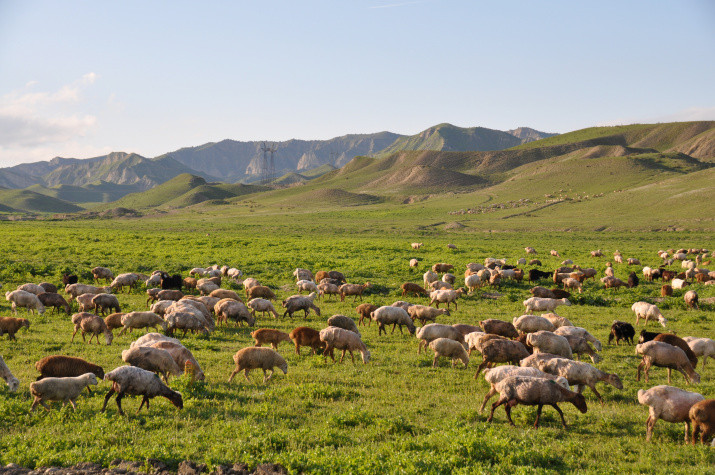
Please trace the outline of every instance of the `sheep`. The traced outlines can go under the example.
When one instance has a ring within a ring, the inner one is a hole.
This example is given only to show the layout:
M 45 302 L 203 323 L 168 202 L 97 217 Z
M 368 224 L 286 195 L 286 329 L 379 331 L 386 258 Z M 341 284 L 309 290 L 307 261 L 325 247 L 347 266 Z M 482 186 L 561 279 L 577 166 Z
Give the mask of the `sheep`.
M 413 321 L 418 320 L 424 325 L 428 321 L 435 322 L 438 316 L 443 315 L 450 316 L 450 311 L 447 309 L 440 309 L 422 305 L 412 305 L 407 308 L 407 312 L 412 320 Z
M 72 284 L 74 284 L 78 282 L 78 276 L 74 274 L 63 274 L 62 279 L 62 284 L 66 286 Z
M 688 290 L 684 295 L 684 300 L 688 308 L 693 308 L 698 309 L 698 296 L 697 292 L 693 290 Z
M 476 272 L 481 270 L 485 268 L 483 264 L 471 262 L 466 265 L 467 271 L 472 272 Z
M 704 445 L 706 440 L 715 434 L 715 399 L 709 399 L 697 402 L 689 409 L 689 418 L 693 427 L 692 440 L 692 444 L 695 445 L 698 434 L 700 434 L 700 443 Z M 715 445 L 715 438 L 712 443 Z
M 34 399 L 30 410 L 32 413 L 39 403 L 49 412 L 49 408 L 44 401 L 63 401 L 63 408 L 68 401 L 75 411 L 76 407 L 75 401 L 85 387 L 98 384 L 97 377 L 91 372 L 75 377 L 65 377 L 59 378 L 51 377 L 30 383 L 30 392 Z
M 22 328 L 29 329 L 30 323 L 31 322 L 27 319 L 8 317 L 0 317 L 0 336 L 4 333 L 8 333 L 8 340 L 16 340 L 15 334 Z
M 356 307 L 355 311 L 360 315 L 359 319 L 358 324 L 363 324 L 363 321 L 366 320 L 368 325 L 371 323 L 372 319 L 370 318 L 370 314 L 380 306 L 372 304 L 367 303 L 363 303 Z
M 588 341 L 594 344 L 597 351 L 602 351 L 602 343 L 585 329 L 581 327 L 569 326 L 564 326 L 566 327 L 561 327 L 554 330 L 554 333 L 564 336 L 568 335 L 583 338 Z
M 483 359 L 476 372 L 474 378 L 476 379 L 481 370 L 491 363 L 510 363 L 516 365 L 523 359 L 530 355 L 526 348 L 521 342 L 503 339 L 495 339 L 486 342 L 482 346 L 481 351 Z
M 481 347 L 483 343 L 489 339 L 500 338 L 504 338 L 499 336 L 485 333 L 478 330 L 473 331 L 466 334 L 457 328 L 456 329 L 463 335 L 469 356 L 472 352 L 474 350 L 481 352 Z
M 496 319 L 488 319 L 479 322 L 479 325 L 486 333 L 499 335 L 509 339 L 517 338 L 519 334 L 513 323 Z
M 452 359 L 452 367 L 454 367 L 457 360 L 461 360 L 465 368 L 468 366 L 469 361 L 469 357 L 463 346 L 456 341 L 446 338 L 437 338 L 429 343 L 429 347 L 433 350 L 435 354 L 433 362 L 433 367 L 437 367 L 437 361 L 441 355 Z
M 577 392 L 581 394 L 585 386 L 588 386 L 594 393 L 603 405 L 605 401 L 595 387 L 599 381 L 605 382 L 620 390 L 624 388 L 621 380 L 617 374 L 604 372 L 587 363 L 575 361 L 565 358 L 555 357 L 557 358 L 535 359 L 537 367 L 542 371 L 566 378 L 570 385 L 577 385 Z
M 455 290 L 436 290 L 430 293 L 430 300 L 429 307 L 435 302 L 438 309 L 440 303 L 446 303 L 448 309 L 450 303 L 454 303 L 456 311 L 457 307 L 457 300 L 463 293 L 462 289 Z
M 108 328 L 105 322 L 101 317 L 85 312 L 81 312 L 72 316 L 71 322 L 75 325 L 71 341 L 73 340 L 77 332 L 81 331 L 82 338 L 86 343 L 85 334 L 90 333 L 90 339 L 88 343 L 91 344 L 92 339 L 96 336 L 97 343 L 99 346 L 99 334 L 104 334 L 107 347 L 112 344 L 113 338 L 113 333 Z
M 542 298 L 555 298 L 555 297 L 554 293 L 550 290 L 544 287 L 540 286 L 536 286 L 530 289 L 530 293 L 535 297 Z
M 301 268 L 297 268 L 293 271 L 292 275 L 297 278 L 295 279 L 298 281 L 304 280 L 308 280 L 312 281 L 314 277 L 312 272 L 306 269 Z
M 45 292 L 37 296 L 38 300 L 42 303 L 44 307 L 53 307 L 53 314 L 56 310 L 59 314 L 59 309 L 63 309 L 68 316 L 71 313 L 69 304 L 62 296 L 56 293 Z
M 537 413 L 534 428 L 538 428 L 540 416 L 544 405 L 550 405 L 555 408 L 561 417 L 562 424 L 565 430 L 567 427 L 563 413 L 557 404 L 561 402 L 570 402 L 582 413 L 587 413 L 587 405 L 583 395 L 565 388 L 561 386 L 553 380 L 528 376 L 509 376 L 496 384 L 496 389 L 500 395 L 499 400 L 492 405 L 492 409 L 487 422 L 491 422 L 496 408 L 504 404 L 508 420 L 514 426 L 511 416 L 511 408 L 519 404 L 530 405 L 537 405 Z
M 529 376 L 552 380 L 556 381 L 560 385 L 565 388 L 569 389 L 568 381 L 563 377 L 553 375 L 532 367 L 523 367 L 511 365 L 506 365 L 485 370 L 484 375 L 485 380 L 491 385 L 490 390 L 486 395 L 479 409 L 479 413 L 483 411 L 489 399 L 498 393 L 496 386 L 497 383 L 511 376 Z
M 473 325 L 461 324 L 453 324 L 452 327 L 456 329 L 458 331 L 464 336 L 465 336 L 471 333 L 476 332 L 483 333 L 481 329 L 481 327 Z
M 16 290 L 5 293 L 5 298 L 11 303 L 11 307 L 14 314 L 17 314 L 17 307 L 25 307 L 30 313 L 34 313 L 36 310 L 39 314 L 43 314 L 45 310 L 44 306 L 35 294 L 21 290 Z
M 394 302 L 389 306 L 402 308 L 407 311 L 408 311 L 410 307 L 415 305 L 406 301 L 399 300 Z
M 169 374 L 179 377 L 182 373 L 182 369 L 177 364 L 169 352 L 165 350 L 151 347 L 139 346 L 122 351 L 122 360 L 129 364 L 157 374 L 160 374 L 166 383 L 168 383 Z
M 412 244 L 411 242 L 411 248 L 416 250 L 420 249 L 420 247 L 424 244 L 422 243 L 413 242 Z
M 154 312 L 146 312 L 136 311 L 125 314 L 121 319 L 123 327 L 118 336 L 123 335 L 128 330 L 143 328 L 148 327 L 152 327 L 157 329 L 160 325 L 165 332 L 167 329 L 167 322 Z
M 613 322 L 610 333 L 608 343 L 610 345 L 614 337 L 616 340 L 616 345 L 619 345 L 620 340 L 624 340 L 632 345 L 633 344 L 633 338 L 635 334 L 635 330 L 631 324 L 617 320 Z
M 437 290 L 449 290 L 454 289 L 452 285 L 446 282 L 440 281 L 435 281 L 430 284 L 429 289 L 430 287 L 430 292 Z
M 527 263 L 527 259 L 522 257 L 517 260 L 517 265 L 526 265 Z
M 114 278 L 110 285 L 113 290 L 121 291 L 124 287 L 128 287 L 130 291 L 136 284 L 139 280 L 138 274 L 134 273 L 123 273 L 125 274 L 120 274 Z
M 160 286 L 162 290 L 174 289 L 181 290 L 183 286 L 184 281 L 181 275 L 175 274 L 172 276 L 165 272 L 160 273 Z
M 9 368 L 5 362 L 2 356 L 0 356 L 0 376 L 6 383 L 10 392 L 16 392 L 19 387 L 19 380 L 14 376 Z
M 102 316 L 107 309 L 117 311 L 115 312 L 120 312 L 121 310 L 118 300 L 116 296 L 111 294 L 102 293 L 94 295 L 91 299 L 92 307 L 96 313 L 98 310 Z
M 627 265 L 641 265 L 641 263 L 639 259 L 635 258 L 627 258 Z
M 559 252 L 553 249 L 551 250 L 550 251 L 550 255 L 554 257 L 560 257 Z
M 550 331 L 541 331 L 530 333 L 526 335 L 526 344 L 534 349 L 534 353 L 547 353 L 571 359 L 573 358 L 571 347 L 568 340 L 564 337 L 556 334 Z
M 340 314 L 329 317 L 327 321 L 328 326 L 332 326 L 345 329 L 354 332 L 360 336 L 361 335 L 353 319 L 344 315 L 338 315 Z
M 600 248 L 599 250 L 591 251 L 590 252 L 591 257 L 603 257 L 603 253 Z
M 257 285 L 247 289 L 247 298 L 250 300 L 254 298 L 263 298 L 269 300 L 276 300 L 276 296 L 274 292 L 269 288 L 265 286 Z
M 513 318 L 513 325 L 520 333 L 531 333 L 543 330 L 551 332 L 555 331 L 555 326 L 546 318 L 535 315 L 521 315 L 523 316 Z
M 477 274 L 472 274 L 464 278 L 465 284 L 469 292 L 473 292 L 481 286 L 482 282 L 480 276 Z
M 708 338 L 684 337 L 683 340 L 687 342 L 693 353 L 697 357 L 703 357 L 702 362 L 703 362 L 702 367 L 705 368 L 707 358 L 710 357 L 715 359 L 715 340 Z
M 561 327 L 567 326 L 572 327 L 574 326 L 572 322 L 566 318 L 558 315 L 554 313 L 546 313 L 541 315 L 542 318 L 545 318 L 551 322 L 553 326 L 557 329 Z
M 339 295 L 340 293 L 339 286 L 335 284 L 327 282 L 323 282 L 316 286 L 320 297 L 324 295 Z
M 542 262 L 538 259 L 532 259 L 528 261 L 528 265 L 541 266 L 542 264 Z
M 420 353 L 423 346 L 426 348 L 431 341 L 438 338 L 449 338 L 459 342 L 460 343 L 464 343 L 464 336 L 458 330 L 451 326 L 442 324 L 433 323 L 420 327 L 416 332 L 416 337 L 420 340 L 418 348 L 418 354 Z
M 650 341 L 636 346 L 636 354 L 644 357 L 638 367 L 636 381 L 640 380 L 641 369 L 645 370 L 645 381 L 648 382 L 649 368 L 654 365 L 668 368 L 668 382 L 670 385 L 671 375 L 671 370 L 675 369 L 683 374 L 688 383 L 700 383 L 700 377 L 695 371 L 684 351 L 680 348 L 663 342 L 655 341 Z
M 414 294 L 416 296 L 422 295 L 429 296 L 429 292 L 422 287 L 417 284 L 412 283 L 408 282 L 404 282 L 401 286 L 402 291 L 401 296 L 405 296 L 410 293 Z
M 681 422 L 685 422 L 685 441 L 688 441 L 690 429 L 690 424 L 689 411 L 694 404 L 705 399 L 701 394 L 666 385 L 658 385 L 646 390 L 642 389 L 638 390 L 637 395 L 637 400 L 641 404 L 649 407 L 649 415 L 646 421 L 646 441 L 650 441 L 652 437 L 654 428 L 657 420 L 661 419 L 667 422 L 676 423 Z
M 186 369 L 188 365 L 192 365 L 196 379 L 202 381 L 206 378 L 198 362 L 190 351 L 176 340 L 171 338 L 160 335 L 159 336 L 165 338 L 158 340 L 150 340 L 146 342 L 147 344 L 141 346 L 148 346 L 165 350 L 169 352 L 176 363 L 179 367 Z
M 289 334 L 289 338 L 295 343 L 296 354 L 300 355 L 300 346 L 309 346 L 311 349 L 311 354 L 315 354 L 317 349 L 325 349 L 326 343 L 320 340 L 320 336 L 318 331 L 308 327 L 300 327 L 293 329 Z
M 429 270 L 423 274 L 423 276 L 424 288 L 428 288 L 432 282 L 438 281 L 439 277 L 439 276 L 435 271 Z
M 558 306 L 563 305 L 570 306 L 571 302 L 566 298 L 558 299 L 554 299 L 533 297 L 524 301 L 523 304 L 526 308 L 526 312 L 529 313 L 536 311 L 543 311 L 547 312 L 554 311 Z
M 388 334 L 384 326 L 392 324 L 393 326 L 391 333 L 394 333 L 396 326 L 399 326 L 401 334 L 403 325 L 407 326 L 407 328 L 410 334 L 414 335 L 415 331 L 415 327 L 413 321 L 407 311 L 400 307 L 382 306 L 371 313 L 371 319 L 375 321 L 378 325 L 378 337 L 384 332 Z
M 526 249 L 525 250 L 526 254 L 537 254 L 537 252 L 534 247 L 528 246 L 524 248 Z
M 278 344 L 283 341 L 290 341 L 289 334 L 278 330 L 265 328 L 254 330 L 250 335 L 255 339 L 255 346 L 258 347 L 265 343 L 270 343 L 272 348 L 277 351 L 278 347 Z
M 447 248 L 450 249 L 456 250 L 457 248 L 458 247 L 454 244 L 450 244 L 452 243 L 448 244 L 447 243 Z
M 99 380 L 103 379 L 105 374 L 102 367 L 81 358 L 62 355 L 51 355 L 38 360 L 35 364 L 35 368 L 40 374 L 37 380 L 49 377 L 75 377 L 87 373 L 93 373 Z M 87 390 L 91 393 L 89 386 Z
M 643 343 L 654 340 L 656 336 L 660 335 L 662 333 L 654 332 L 649 332 L 644 329 L 640 333 L 638 343 Z
M 176 301 L 170 300 L 160 300 L 154 303 L 153 303 L 149 310 L 163 317 L 165 316 L 167 309 Z
M 149 278 L 144 281 L 144 283 L 147 288 L 152 287 L 159 287 L 161 282 L 161 277 L 160 273 L 153 273 Z
M 316 294 L 312 293 L 308 296 L 294 295 L 283 301 L 282 306 L 286 309 L 282 317 L 288 316 L 292 318 L 294 313 L 299 310 L 304 310 L 306 319 L 307 319 L 310 309 L 313 309 L 317 316 L 320 316 L 320 309 L 312 303 Z
M 121 405 L 122 398 L 126 395 L 141 395 L 142 399 L 137 414 L 145 404 L 149 410 L 149 400 L 155 397 L 160 396 L 167 398 L 171 403 L 179 409 L 183 409 L 183 399 L 180 393 L 172 390 L 162 382 L 156 374 L 138 367 L 132 366 L 123 366 L 115 369 L 106 374 L 105 380 L 112 381 L 112 386 L 105 397 L 101 412 L 105 411 L 109 399 L 116 393 L 116 402 L 119 414 L 124 415 Z
M 409 267 L 418 267 L 419 263 L 419 261 L 415 258 L 413 258 L 409 260 Z
M 315 283 L 311 280 L 300 280 L 296 283 L 299 294 L 300 293 L 304 292 L 302 291 L 307 291 L 308 293 L 313 292 L 318 292 L 318 289 Z
M 581 294 L 582 292 L 582 284 L 577 279 L 573 278 L 567 278 L 563 280 L 562 279 L 562 283 L 565 291 L 567 288 L 572 289 L 577 289 Z
M 172 336 L 175 329 L 183 330 L 183 335 L 185 336 L 187 331 L 191 330 L 195 332 L 200 331 L 207 335 L 209 333 L 205 326 L 205 321 L 203 318 L 199 318 L 196 314 L 180 311 L 176 311 L 167 315 L 165 319 L 167 326 L 166 333 Z
M 437 263 L 432 266 L 432 271 L 438 273 L 443 273 L 448 272 L 454 268 L 454 266 L 450 264 L 444 263 Z
M 660 324 L 665 328 L 667 321 L 663 316 L 657 306 L 643 301 L 635 302 L 631 307 L 631 309 L 636 315 L 636 326 L 642 317 L 644 320 L 644 326 L 646 326 L 649 320 L 653 320 L 657 319 Z
M 279 318 L 278 314 L 272 303 L 268 300 L 260 298 L 256 298 L 249 301 L 247 305 L 251 310 L 252 315 L 255 317 L 256 312 L 261 312 L 264 317 L 266 312 L 273 314 L 274 318 Z
M 213 282 L 205 279 L 200 279 L 197 283 L 196 288 L 199 290 L 201 295 L 209 295 L 215 290 L 219 289 L 219 286 Z
M 673 294 L 673 288 L 672 286 L 668 284 L 664 284 L 661 288 L 661 296 L 664 297 L 672 296 Z
M 42 286 L 35 284 L 31 283 L 28 283 L 18 286 L 16 290 L 22 290 L 33 294 L 36 295 L 36 296 L 46 292 L 44 288 Z
M 111 288 L 107 287 L 98 287 L 90 285 L 76 283 L 65 286 L 65 293 L 70 295 L 70 301 L 83 294 L 90 294 L 111 293 Z
M 671 285 L 673 289 L 682 289 L 688 285 L 690 284 L 685 280 L 680 278 L 675 278 L 671 281 Z
M 358 284 L 344 284 L 339 287 L 340 297 L 343 302 L 346 296 L 354 296 L 354 302 L 359 297 L 361 301 L 363 293 L 366 288 L 370 287 L 370 282 L 366 282 L 362 285 Z
M 237 326 L 244 320 L 248 325 L 249 327 L 255 325 L 255 318 L 243 303 L 232 299 L 223 299 L 215 304 L 214 309 L 217 320 L 220 322 L 228 323 L 228 320 L 235 320 Z
M 334 349 L 343 350 L 340 362 L 341 364 L 347 351 L 351 353 L 351 358 L 354 364 L 354 356 L 353 351 L 360 351 L 363 363 L 366 364 L 369 362 L 371 356 L 369 351 L 359 335 L 351 331 L 335 327 L 327 327 L 319 332 L 320 340 L 326 343 L 326 347 L 323 353 L 325 359 L 329 353 L 334 362 L 335 360 L 334 353 Z
M 273 375 L 274 371 L 273 367 L 278 367 L 286 375 L 288 371 L 288 366 L 286 360 L 278 353 L 272 349 L 259 347 L 247 347 L 238 351 L 233 357 L 236 367 L 229 377 L 228 382 L 231 382 L 234 376 L 243 370 L 245 379 L 250 382 L 248 378 L 248 373 L 253 369 L 262 369 L 264 374 L 263 382 L 266 383 Z M 270 376 L 266 373 L 270 370 Z
M 618 288 L 627 286 L 626 282 L 625 282 L 618 278 L 610 276 L 605 276 L 607 277 L 601 278 L 601 282 L 604 284 L 604 288 L 608 289 L 611 288 Z
M 102 279 L 106 280 L 106 282 L 111 282 L 114 277 L 113 273 L 109 269 L 105 267 L 94 267 L 91 272 L 95 281 Z
M 77 301 L 79 310 L 81 312 L 86 312 L 93 311 L 95 307 L 92 300 L 96 294 L 90 293 L 86 293 L 78 296 L 74 299 Z
M 627 280 L 627 287 L 629 288 L 633 288 L 638 286 L 639 284 L 639 280 L 635 272 L 631 272 Z
M 225 289 L 216 289 L 208 295 L 215 298 L 220 299 L 228 298 L 243 302 L 243 301 L 237 293 L 231 290 Z

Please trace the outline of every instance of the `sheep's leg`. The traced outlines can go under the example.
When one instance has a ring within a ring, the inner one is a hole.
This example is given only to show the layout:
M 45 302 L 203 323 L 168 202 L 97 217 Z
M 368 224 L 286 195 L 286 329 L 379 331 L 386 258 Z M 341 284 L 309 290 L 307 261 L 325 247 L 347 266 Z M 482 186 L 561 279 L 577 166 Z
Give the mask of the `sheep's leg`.
M 685 431 L 684 440 L 686 444 L 687 444 L 689 440 L 690 430 L 690 421 L 691 420 L 687 419 L 685 421 Z
M 644 373 L 645 378 L 645 382 L 648 383 L 649 381 L 649 370 L 651 366 L 651 361 L 648 359 L 644 358 L 645 362 Z
M 668 382 L 669 386 L 671 383 L 671 368 L 667 368 Z M 687 382 L 688 380 L 688 379 L 686 375 L 685 378 Z
M 116 403 L 118 408 L 119 414 L 123 416 L 124 414 L 124 412 L 121 406 L 121 399 L 123 398 L 124 394 L 123 392 L 119 392 L 117 395 L 116 399 Z
M 395 329 L 397 324 L 395 323 L 394 322 L 393 327 L 391 333 L 392 334 L 394 334 Z
M 510 424 L 510 425 L 515 426 L 515 425 L 511 417 L 511 407 L 517 404 L 515 400 L 510 400 L 504 405 L 507 418 Z
M 649 416 L 646 421 L 646 442 L 649 442 L 651 440 L 654 427 L 657 420 L 658 419 L 652 416 L 654 415 L 649 414 Z
M 537 412 L 536 419 L 534 424 L 534 428 L 538 428 L 539 420 L 542 412 L 543 406 L 543 404 L 539 404 L 537 408 Z
M 438 357 L 439 357 L 436 353 L 433 360 L 433 367 L 437 367 Z
M 478 379 L 477 378 L 482 369 L 488 365 L 488 363 L 487 361 L 483 361 L 478 367 L 477 371 L 475 374 L 474 379 Z
M 354 358 L 354 354 L 352 350 L 347 350 L 350 352 L 351 356 L 351 360 L 353 364 L 355 363 Z
M 695 422 L 693 429 L 691 443 L 692 441 L 692 445 L 696 445 L 696 441 L 698 436 L 700 433 L 701 429 L 699 424 Z M 705 438 L 701 437 L 701 440 Z
M 299 352 L 300 346 L 298 343 L 295 343 L 295 350 L 297 355 L 300 355 L 300 350 Z
M 641 362 L 638 366 L 637 370 L 637 374 L 636 381 L 640 381 L 640 376 L 641 370 L 645 365 L 645 359 L 641 361 Z
M 345 349 L 343 349 L 342 352 L 341 357 L 339 362 L 342 363 L 347 350 Z M 354 364 L 354 359 L 353 362 Z M 352 355 L 352 352 L 351 353 Z
M 480 405 L 479 412 L 483 412 L 484 408 L 485 408 L 486 404 L 491 397 L 497 393 L 496 389 L 492 386 L 486 395 L 481 406 Z
M 508 401 L 507 400 L 500 397 L 500 399 L 496 402 L 492 404 L 492 408 L 489 417 L 488 416 L 487 422 L 491 423 L 492 421 L 495 409 L 501 405 L 506 403 Z
M 34 411 L 37 405 L 42 402 L 40 398 L 37 396 L 35 396 L 34 400 L 31 406 L 30 412 Z M 44 404 L 43 405 L 44 407 Z
M 423 346 L 424 340 L 420 340 L 418 347 L 418 354 L 421 354 L 422 344 Z
M 250 382 L 250 378 L 249 380 L 248 375 L 251 369 L 247 368 L 243 370 L 244 372 L 244 376 L 247 381 Z
M 603 406 L 605 403 L 601 396 L 594 385 L 593 386 L 589 386 L 594 393 L 598 398 Z
M 113 387 L 110 387 L 109 391 L 108 392 L 105 397 L 103 405 L 100 411 L 100 412 L 104 412 L 106 409 L 106 408 L 108 401 L 110 398 L 114 393 L 115 392 Z
M 79 329 L 79 327 L 75 327 L 75 329 L 72 336 L 71 341 L 72 343 L 73 341 L 75 336 Z
M 556 403 L 552 404 L 551 404 L 554 408 L 559 414 L 561 418 L 562 424 L 565 430 L 566 428 L 567 430 L 567 426 L 563 413 Z
M 145 403 L 147 407 L 147 412 L 149 408 L 149 400 L 147 396 L 145 395 L 144 395 L 141 402 L 139 407 L 136 412 L 136 414 L 138 414 L 144 405 Z
M 228 380 L 229 384 L 231 382 L 235 375 L 239 373 L 240 371 L 239 369 L 235 369 L 231 374 Z

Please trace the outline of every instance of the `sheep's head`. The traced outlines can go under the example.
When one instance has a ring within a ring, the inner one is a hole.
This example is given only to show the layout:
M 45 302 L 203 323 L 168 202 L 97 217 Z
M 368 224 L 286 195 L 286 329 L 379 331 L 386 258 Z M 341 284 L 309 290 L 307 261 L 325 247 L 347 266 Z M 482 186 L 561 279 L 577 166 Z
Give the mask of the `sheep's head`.
M 613 373 L 608 375 L 607 382 L 618 389 L 621 390 L 623 389 L 623 385 L 621 380 L 617 374 Z
M 10 297 L 12 293 L 12 291 L 9 291 L 5 293 L 5 297 L 9 302 L 10 298 Z
M 363 363 L 366 364 L 369 362 L 371 356 L 370 351 L 366 349 L 361 353 L 362 357 Z
M 280 370 L 285 374 L 287 374 L 288 370 L 288 365 L 286 361 L 282 361 L 279 365 L 277 365 Z
M 10 392 L 15 392 L 18 390 L 19 386 L 19 380 L 13 376 L 14 377 L 10 377 L 7 381 L 8 387 Z
M 98 381 L 96 375 L 93 373 L 85 373 L 83 376 L 85 380 L 87 385 L 98 385 Z
M 580 412 L 585 414 L 587 411 L 587 406 L 585 398 L 583 394 L 576 393 L 575 397 L 573 398 L 572 403 Z
M 30 325 L 30 321 L 27 319 L 22 319 L 20 320 L 21 324 L 21 328 L 23 328 L 23 327 L 29 330 Z
M 107 330 L 105 333 L 105 338 L 106 344 L 107 346 L 111 345 L 111 344 L 113 340 L 113 334 L 111 331 Z
M 659 314 L 658 316 L 658 320 L 662 327 L 666 327 L 667 321 L 662 315 L 663 314 Z

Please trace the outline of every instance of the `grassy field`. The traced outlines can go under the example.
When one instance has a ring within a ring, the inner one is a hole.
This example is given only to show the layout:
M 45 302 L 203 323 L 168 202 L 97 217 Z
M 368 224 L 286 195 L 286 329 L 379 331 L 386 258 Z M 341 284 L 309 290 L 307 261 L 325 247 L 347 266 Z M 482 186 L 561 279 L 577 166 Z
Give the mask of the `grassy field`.
M 377 326 L 361 327 L 362 336 L 373 356 L 369 364 L 325 361 L 321 356 L 296 355 L 292 346 L 283 343 L 279 350 L 289 363 L 289 375 L 276 374 L 266 385 L 255 371 L 249 383 L 239 376 L 230 384 L 226 382 L 233 367 L 232 354 L 253 343 L 247 327 L 218 328 L 210 337 L 190 335 L 181 340 L 194 353 L 207 375 L 206 383 L 189 383 L 185 378 L 173 379 L 170 385 L 184 394 L 185 408 L 178 412 L 168 401 L 155 399 L 149 411 L 135 415 L 138 399 L 125 398 L 126 417 L 120 417 L 112 400 L 104 414 L 99 412 L 109 385 L 102 382 L 92 396 L 81 396 L 76 413 L 69 408 L 30 412 L 29 383 L 38 376 L 33 363 L 48 354 L 78 355 L 103 366 L 106 371 L 123 364 L 120 352 L 144 331 L 115 338 L 111 346 L 69 343 L 73 327 L 67 315 L 30 316 L 31 328 L 18 334 L 17 341 L 0 338 L 0 352 L 22 385 L 16 394 L 0 386 L 0 464 L 15 463 L 25 466 L 69 465 L 86 460 L 108 465 L 115 458 L 138 460 L 157 457 L 175 468 L 181 460 L 190 459 L 214 466 L 239 461 L 281 463 L 292 472 L 343 473 L 498 473 L 605 472 L 712 473 L 715 457 L 713 449 L 682 444 L 682 424 L 657 423 L 653 443 L 644 443 L 647 409 L 636 402 L 637 389 L 668 383 L 665 369 L 652 369 L 650 384 L 634 381 L 638 359 L 632 346 L 606 346 L 610 324 L 616 319 L 633 322 L 632 302 L 659 298 L 661 282 L 643 283 L 636 289 L 605 291 L 599 282 L 589 282 L 570 308 L 559 307 L 559 313 L 587 329 L 604 343 L 600 368 L 620 375 L 624 390 L 598 385 L 606 404 L 602 405 L 587 389 L 588 413 L 581 415 L 572 405 L 562 405 L 569 427 L 563 431 L 557 413 L 546 407 L 539 430 L 532 429 L 536 408 L 518 406 L 513 412 L 516 428 L 510 427 L 501 408 L 490 425 L 477 409 L 488 388 L 484 379 L 472 379 L 480 357 L 475 354 L 468 369 L 451 368 L 445 360 L 432 369 L 432 354 L 418 354 L 416 338 L 398 333 L 378 337 Z M 507 257 L 511 263 L 524 256 L 524 246 L 535 246 L 546 269 L 552 269 L 562 260 L 546 256 L 552 248 L 583 266 L 597 268 L 600 278 L 608 258 L 592 259 L 587 252 L 600 247 L 608 257 L 617 248 L 627 257 L 639 257 L 644 265 L 658 265 L 657 250 L 673 247 L 715 247 L 710 232 L 485 232 L 483 220 L 461 230 L 443 231 L 443 225 L 419 226 L 419 208 L 392 210 L 369 206 L 339 211 L 331 209 L 285 215 L 286 210 L 245 203 L 232 215 L 222 207 L 129 220 L 0 223 L 0 279 L 6 291 L 26 282 L 58 282 L 62 272 L 73 271 L 88 283 L 92 266 L 101 265 L 120 272 L 162 269 L 187 275 L 189 268 L 217 263 L 235 266 L 276 290 L 280 300 L 295 293 L 292 272 L 295 267 L 342 270 L 350 282 L 373 282 L 363 301 L 386 305 L 401 299 L 398 288 L 405 281 L 421 283 L 423 271 L 437 261 L 453 263 L 460 278 L 466 263 L 490 257 Z M 475 324 L 486 317 L 509 320 L 524 313 L 522 303 L 530 287 L 525 281 L 482 290 L 459 301 L 459 309 L 439 322 Z M 658 304 L 677 335 L 715 336 L 714 305 L 705 303 L 700 310 L 686 310 L 680 291 Z M 259 318 L 257 326 L 287 331 L 302 325 L 323 329 L 326 318 L 336 313 L 357 317 L 351 301 L 320 301 L 321 317 L 285 319 Z M 691 388 L 710 398 L 715 396 L 715 364 L 700 371 L 703 383 Z M 144 309 L 144 289 L 119 296 L 123 311 Z M 715 296 L 715 286 L 693 285 L 703 299 Z M 633 268 L 616 264 L 616 275 L 624 280 Z M 681 374 L 674 374 L 673 385 L 687 388 Z M 410 257 L 421 259 L 418 271 L 407 266 Z M 426 243 L 418 252 L 409 247 L 412 240 Z M 0 314 L 10 315 L 9 304 L 1 301 Z M 456 243 L 458 251 L 446 249 L 446 243 Z M 423 298 L 406 298 L 413 303 L 426 303 Z M 498 299 L 484 295 L 498 291 Z M 226 281 L 222 287 L 238 288 Z

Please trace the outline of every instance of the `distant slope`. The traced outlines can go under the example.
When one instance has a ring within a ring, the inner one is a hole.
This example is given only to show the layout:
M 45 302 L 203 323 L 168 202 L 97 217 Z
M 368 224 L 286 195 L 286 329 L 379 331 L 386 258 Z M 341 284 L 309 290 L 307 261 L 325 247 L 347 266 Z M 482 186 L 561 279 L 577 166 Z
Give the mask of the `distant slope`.
M 91 184 L 80 187 L 71 185 L 59 185 L 52 187 L 46 187 L 38 184 L 28 187 L 27 190 L 60 199 L 69 202 L 78 204 L 91 203 L 98 203 L 114 201 L 130 193 L 142 190 L 138 185 L 119 185 L 101 181 L 96 183 Z
M 0 190 L 0 205 L 20 211 L 30 213 L 72 213 L 82 211 L 83 208 L 59 199 L 24 189 L 22 190 Z

